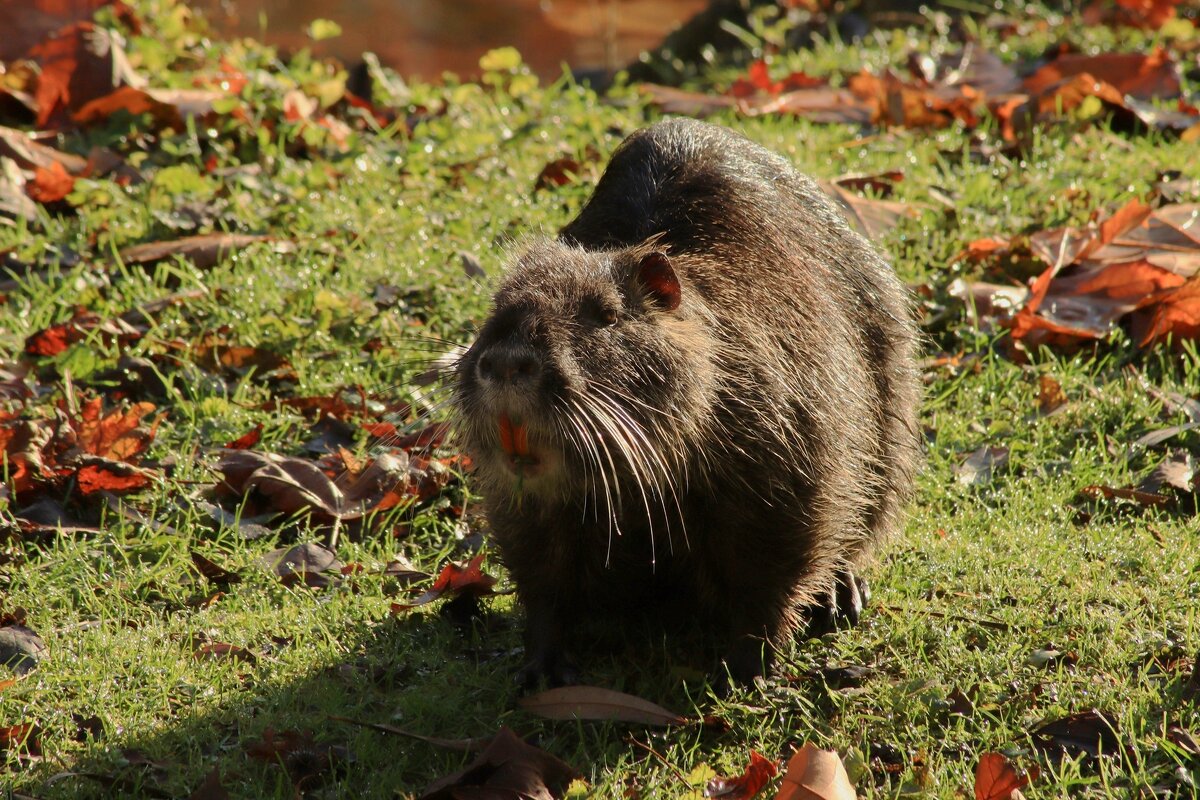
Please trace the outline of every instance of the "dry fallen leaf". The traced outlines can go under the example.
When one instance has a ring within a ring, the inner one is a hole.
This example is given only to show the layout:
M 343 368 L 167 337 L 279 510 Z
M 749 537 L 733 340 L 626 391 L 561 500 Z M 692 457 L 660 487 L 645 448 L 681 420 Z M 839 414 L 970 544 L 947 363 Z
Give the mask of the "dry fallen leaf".
M 1037 402 L 1039 414 L 1047 415 L 1063 407 L 1068 401 L 1066 395 L 1058 381 L 1050 375 L 1040 375 L 1039 380 L 1039 388 Z
M 994 473 L 1006 465 L 1009 457 L 1009 449 L 1001 446 L 989 446 L 985 445 L 969 454 L 965 460 L 954 469 L 956 478 L 962 485 L 975 486 L 986 485 L 992 481 Z
M 250 449 L 259 443 L 264 427 L 263 423 L 258 423 L 254 428 L 236 439 L 226 443 L 222 446 L 226 449 L 241 450 Z
M 750 800 L 779 772 L 775 762 L 766 758 L 755 751 L 751 750 L 750 761 L 743 774 L 732 778 L 720 777 L 713 778 L 706 783 L 703 793 L 704 798 L 724 798 L 724 800 Z
M 253 758 L 282 766 L 296 789 L 301 790 L 319 785 L 344 764 L 352 760 L 352 756 L 345 747 L 316 742 L 310 732 L 288 731 L 276 732 L 269 727 L 264 733 L 261 741 L 246 745 L 246 753 Z M 298 790 L 296 796 L 304 796 Z
M 594 686 L 570 686 L 550 689 L 520 699 L 517 704 L 528 712 L 548 719 L 563 720 L 609 720 L 654 725 L 681 725 L 687 722 L 685 718 L 647 700 L 621 692 Z
M 199 786 L 188 796 L 188 800 L 229 800 L 230 795 L 222 783 L 219 768 L 215 766 L 205 779 L 203 783 Z
M 38 663 L 44 660 L 48 653 L 46 646 L 38 634 L 33 630 L 20 622 L 12 622 L 0 625 L 0 667 L 6 667 L 18 675 L 27 674 L 37 667 Z
M 1072 758 L 1081 754 L 1093 757 L 1107 753 L 1111 754 L 1117 752 L 1121 746 L 1116 717 L 1109 713 L 1093 709 L 1041 724 L 1032 730 L 1033 741 L 1036 748 L 1052 755 L 1065 755 Z
M 857 796 L 848 776 L 842 760 L 836 751 L 823 750 L 810 744 L 806 744 L 793 754 L 774 800 L 854 800 Z
M 469 798 L 480 800 L 549 800 L 560 797 L 570 781 L 580 776 L 577 771 L 553 755 L 528 744 L 504 726 L 474 761 L 462 770 L 430 784 L 419 797 L 419 800 L 462 800 Z
M 1024 79 L 1025 88 L 1032 93 L 1037 93 L 1064 80 L 1085 74 L 1114 86 L 1122 95 L 1130 95 L 1138 99 L 1177 98 L 1180 92 L 1179 68 L 1166 50 L 1159 48 L 1150 53 L 1106 53 L 1095 55 L 1072 53 L 1061 55 Z
M 1037 778 L 1038 772 L 1036 767 L 1020 777 L 1006 757 L 1000 753 L 990 752 L 982 755 L 976 771 L 974 793 L 976 800 L 1013 800 L 1020 797 L 1019 790 Z
M 442 570 L 431 588 L 409 603 L 391 603 L 391 610 L 393 614 L 401 613 L 415 607 L 430 603 L 446 594 L 456 597 L 467 595 L 475 597 L 481 597 L 492 593 L 492 588 L 496 582 L 495 578 L 483 572 L 481 566 L 484 557 L 482 553 L 472 558 L 465 567 L 449 562 Z
M 61 201 L 74 189 L 75 178 L 66 171 L 61 162 L 55 160 L 49 167 L 35 167 L 33 180 L 26 185 L 27 194 L 35 201 L 45 204 Z
M 280 242 L 269 236 L 256 234 L 212 233 L 166 241 L 150 242 L 126 247 L 119 252 L 120 261 L 128 265 L 151 265 L 176 255 L 190 261 L 200 270 L 212 267 L 234 252 L 260 242 L 276 242 L 278 246 L 286 248 L 289 244 Z
M 869 186 L 877 189 L 895 182 L 894 173 L 886 173 L 879 175 L 850 174 L 828 181 L 819 181 L 819 186 L 839 204 L 851 225 L 868 238 L 878 241 L 897 225 L 902 218 L 914 219 L 920 217 L 920 209 L 910 204 L 898 201 L 864 197 L 855 190 Z
M 273 550 L 262 557 L 261 562 L 267 569 L 277 575 L 285 586 L 303 585 L 312 588 L 323 588 L 340 584 L 342 580 L 340 572 L 342 565 L 333 552 L 320 544 L 310 542 Z

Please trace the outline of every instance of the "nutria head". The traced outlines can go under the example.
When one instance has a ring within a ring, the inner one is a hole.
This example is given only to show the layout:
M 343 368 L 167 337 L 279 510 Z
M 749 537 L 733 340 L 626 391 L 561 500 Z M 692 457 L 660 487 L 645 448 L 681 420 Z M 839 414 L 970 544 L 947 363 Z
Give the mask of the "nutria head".
M 688 286 L 684 264 L 649 243 L 614 251 L 588 251 L 549 240 L 530 247 L 508 272 L 495 296 L 490 316 L 458 365 L 455 391 L 458 425 L 465 447 L 476 466 L 479 485 L 490 500 L 532 494 L 550 503 L 582 501 L 600 513 L 612 514 L 622 486 L 634 483 L 659 492 L 686 462 L 690 441 L 701 432 L 714 389 L 704 303 Z

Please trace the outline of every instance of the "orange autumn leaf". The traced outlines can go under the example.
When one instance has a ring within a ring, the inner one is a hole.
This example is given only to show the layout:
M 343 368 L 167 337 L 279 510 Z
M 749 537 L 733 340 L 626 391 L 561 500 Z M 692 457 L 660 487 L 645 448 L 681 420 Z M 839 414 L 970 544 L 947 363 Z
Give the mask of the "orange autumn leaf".
M 50 326 L 28 337 L 25 344 L 25 352 L 29 355 L 46 357 L 56 355 L 66 350 L 69 346 L 82 338 L 83 333 L 73 320 L 68 322 Z
M 131 115 L 151 114 L 157 127 L 164 128 L 182 129 L 182 119 L 179 110 L 173 105 L 160 101 L 146 91 L 129 86 L 122 86 L 109 93 L 88 101 L 72 114 L 72 119 L 81 126 L 105 122 L 118 111 L 124 111 Z
M 722 798 L 726 800 L 749 800 L 757 795 L 761 790 L 778 771 L 777 764 L 751 749 L 750 762 L 743 774 L 730 778 L 717 777 L 709 780 L 705 788 L 705 796 Z
M 1183 0 L 1116 0 L 1116 4 L 1129 13 L 1132 21 L 1136 21 L 1140 26 L 1153 30 L 1159 29 L 1167 22 L 1176 16 L 1176 8 Z
M 147 430 L 139 427 L 142 419 L 155 410 L 155 405 L 148 402 L 137 403 L 125 410 L 114 410 L 102 415 L 102 400 L 98 397 L 87 402 L 80 411 L 79 417 L 71 422 L 76 434 L 79 446 L 88 453 L 105 458 L 124 461 L 130 461 L 145 451 L 154 438 L 154 429 Z
M 1094 55 L 1072 53 L 1063 55 L 1034 72 L 1024 80 L 1025 89 L 1032 94 L 1040 93 L 1067 79 L 1086 74 L 1096 81 L 1111 84 L 1121 95 L 1128 94 L 1141 99 L 1178 97 L 1180 90 L 1180 80 L 1178 66 L 1164 49 L 1158 48 L 1150 53 L 1109 53 Z
M 253 447 L 260 441 L 264 426 L 259 422 L 255 427 L 245 434 L 238 438 L 223 445 L 225 449 L 245 450 Z
M 29 197 L 36 201 L 44 204 L 62 201 L 74 188 L 75 178 L 69 174 L 60 162 L 54 161 L 47 167 L 36 167 L 33 180 L 26 185 L 26 191 Z
M 774 800 L 853 800 L 856 796 L 853 786 L 850 782 L 842 760 L 836 751 L 823 750 L 811 744 L 806 744 L 789 759 L 786 772 Z
M 1037 777 L 1038 772 L 1035 768 L 1023 776 L 1019 776 L 1007 758 L 999 753 L 991 752 L 983 755 L 977 768 L 974 790 L 975 800 L 1010 800 L 1016 791 L 1025 786 Z
M 454 596 L 467 595 L 481 597 L 492 593 L 496 579 L 482 571 L 483 554 L 477 554 L 465 567 L 454 563 L 448 563 L 439 574 L 432 587 L 409 603 L 391 603 L 391 613 L 398 614 L 415 607 L 427 604 L 449 593 Z
M 1074 291 L 1079 294 L 1097 293 L 1112 298 L 1128 299 L 1133 298 L 1144 298 L 1162 290 L 1174 288 L 1183 285 L 1187 280 L 1183 277 L 1142 260 L 1132 262 L 1112 264 L 1092 275 L 1075 287 Z
M 1176 338 L 1200 338 L 1200 277 L 1196 277 L 1163 297 L 1155 309 L 1147 330 L 1140 343 L 1144 347 L 1170 335 Z
M 40 71 L 34 96 L 38 111 L 37 127 L 45 128 L 53 121 L 61 121 L 66 115 L 67 110 L 81 107 L 92 99 L 111 92 L 115 85 L 113 56 L 110 42 L 107 47 L 100 46 L 104 36 L 92 22 L 79 22 L 60 29 L 28 51 L 27 57 L 39 65 Z
M 104 464 L 98 463 L 83 465 L 74 476 L 80 491 L 86 495 L 99 491 L 118 493 L 128 492 L 144 488 L 152 482 L 150 476 L 136 469 L 126 468 L 118 462 Z

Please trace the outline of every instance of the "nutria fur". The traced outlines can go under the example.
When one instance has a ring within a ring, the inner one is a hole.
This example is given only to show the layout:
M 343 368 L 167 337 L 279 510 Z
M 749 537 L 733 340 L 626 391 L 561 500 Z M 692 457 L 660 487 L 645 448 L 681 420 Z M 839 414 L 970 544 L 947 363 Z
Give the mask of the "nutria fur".
M 566 629 L 591 618 L 657 619 L 669 635 L 686 620 L 720 643 L 734 677 L 745 680 L 769 668 L 770 652 L 806 622 L 819 631 L 840 616 L 857 619 L 862 584 L 854 575 L 877 542 L 897 528 L 918 461 L 916 335 L 905 290 L 882 258 L 845 220 L 819 188 L 780 157 L 720 126 L 674 119 L 637 132 L 623 141 L 582 212 L 553 239 L 529 246 L 505 276 L 477 339 L 458 363 L 455 388 L 458 423 L 499 551 L 527 611 L 527 678 L 560 683 L 574 678 L 563 648 Z

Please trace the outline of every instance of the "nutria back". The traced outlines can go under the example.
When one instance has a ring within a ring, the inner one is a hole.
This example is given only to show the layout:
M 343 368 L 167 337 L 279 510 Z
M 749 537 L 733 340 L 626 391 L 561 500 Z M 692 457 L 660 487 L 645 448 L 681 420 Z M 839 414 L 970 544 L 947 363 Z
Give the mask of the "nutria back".
M 671 120 L 637 132 L 623 141 L 582 212 L 551 241 L 533 243 L 506 274 L 480 335 L 459 363 L 455 390 L 460 432 L 472 458 L 498 548 L 528 613 L 528 678 L 572 679 L 563 648 L 566 631 L 589 618 L 657 620 L 670 632 L 687 619 L 724 648 L 736 677 L 750 677 L 766 667 L 761 642 L 780 643 L 805 623 L 827 624 L 840 614 L 855 619 L 862 600 L 855 571 L 898 524 L 918 460 L 916 334 L 906 293 L 892 271 L 817 187 L 780 157 L 724 128 L 691 120 Z

